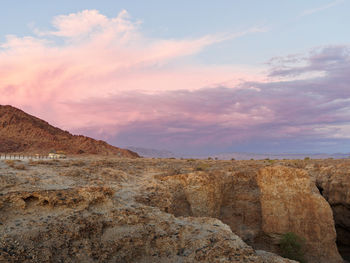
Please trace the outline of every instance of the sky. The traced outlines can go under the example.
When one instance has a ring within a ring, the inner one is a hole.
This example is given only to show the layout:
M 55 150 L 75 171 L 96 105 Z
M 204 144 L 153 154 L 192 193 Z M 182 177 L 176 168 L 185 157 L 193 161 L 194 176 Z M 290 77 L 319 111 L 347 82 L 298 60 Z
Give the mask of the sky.
M 211 154 L 227 152 L 282 153 L 321 153 L 350 152 L 350 15 L 350 0 L 270 1 L 247 0 L 193 1 L 164 1 L 159 0 L 137 1 L 100 1 L 84 0 L 66 1 L 22 0 L 6 1 L 0 0 L 0 104 L 10 104 L 74 134 L 81 134 L 104 140 L 115 146 L 124 147 L 130 146 L 169 150 L 177 153 L 194 154 Z

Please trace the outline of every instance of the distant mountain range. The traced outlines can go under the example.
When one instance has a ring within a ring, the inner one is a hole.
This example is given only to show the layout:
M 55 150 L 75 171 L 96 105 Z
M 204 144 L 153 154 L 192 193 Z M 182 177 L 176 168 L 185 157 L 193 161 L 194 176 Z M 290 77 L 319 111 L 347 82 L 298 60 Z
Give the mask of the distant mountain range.
M 128 146 L 127 148 L 131 150 L 132 151 L 136 152 L 141 156 L 147 158 L 167 158 L 178 157 L 182 157 L 170 151 L 164 150 L 153 149 L 138 147 Z
M 219 159 L 225 160 L 229 160 L 233 158 L 237 160 L 248 160 L 253 159 L 257 160 L 262 159 L 303 159 L 307 157 L 311 158 L 312 159 L 328 159 L 326 158 L 342 159 L 349 158 L 350 154 L 350 153 L 336 153 L 332 154 L 320 153 L 309 154 L 289 153 L 259 153 L 261 154 L 253 153 L 241 153 L 237 152 L 235 153 L 224 153 L 213 155 L 213 157 L 217 157 Z
M 129 150 L 112 146 L 103 141 L 94 139 L 80 135 L 73 135 L 66 131 L 64 131 L 51 125 L 45 121 L 28 114 L 21 110 L 11 106 L 7 105 L 6 106 L 0 105 L 0 153 L 47 153 L 52 150 L 58 150 L 63 151 L 69 154 L 88 154 L 111 155 L 115 155 L 123 157 L 139 157 L 138 154 Z
M 224 153 L 208 155 L 194 155 L 182 154 L 174 153 L 170 151 L 137 147 L 131 146 L 127 148 L 138 153 L 141 156 L 148 158 L 189 158 L 206 159 L 210 157 L 214 159 L 215 158 L 222 160 L 231 160 L 232 158 L 238 160 L 248 160 L 253 159 L 257 160 L 262 159 L 303 159 L 307 157 L 314 159 L 326 159 L 328 158 L 341 159 L 350 158 L 350 153 L 336 153 L 332 154 L 320 153 L 307 154 L 295 153 L 246 153 L 238 152 L 228 153 Z
M 55 127 L 40 119 L 28 114 L 21 110 L 8 105 L 4 106 L 0 104 L 0 153 L 47 153 L 51 150 L 59 150 L 64 151 L 69 154 L 84 154 L 115 155 L 125 157 L 139 157 L 139 155 L 148 158 L 191 158 L 206 159 L 209 157 L 224 160 L 229 160 L 233 158 L 237 160 L 262 159 L 303 159 L 307 157 L 314 159 L 323 159 L 330 158 L 339 159 L 350 158 L 350 153 L 341 153 L 327 154 L 323 153 L 311 154 L 287 153 L 274 154 L 272 153 L 244 153 L 238 152 L 207 155 L 191 155 L 174 153 L 170 151 L 137 147 L 128 147 L 128 149 L 123 149 L 110 145 L 103 141 L 94 139 L 80 135 L 73 135 L 68 132 Z

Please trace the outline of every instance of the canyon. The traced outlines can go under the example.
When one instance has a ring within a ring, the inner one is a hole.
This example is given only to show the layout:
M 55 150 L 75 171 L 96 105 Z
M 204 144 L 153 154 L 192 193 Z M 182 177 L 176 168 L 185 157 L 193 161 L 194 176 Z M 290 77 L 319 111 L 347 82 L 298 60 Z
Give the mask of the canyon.
M 305 240 L 305 262 L 344 262 L 349 259 L 350 207 L 349 178 L 350 160 L 294 160 L 222 161 L 218 160 L 121 158 L 106 156 L 74 156 L 64 160 L 0 161 L 0 262 L 277 262 L 296 262 L 281 256 L 280 239 L 286 233 L 295 233 Z

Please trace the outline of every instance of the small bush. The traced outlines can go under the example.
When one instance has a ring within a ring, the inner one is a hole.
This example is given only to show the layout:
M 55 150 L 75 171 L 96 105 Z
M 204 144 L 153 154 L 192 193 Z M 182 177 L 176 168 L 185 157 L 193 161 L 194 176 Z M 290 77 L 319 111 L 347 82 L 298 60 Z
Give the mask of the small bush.
M 10 167 L 14 169 L 21 170 L 26 170 L 26 167 L 23 163 L 22 165 L 20 160 L 5 160 L 5 163 Z M 20 164 L 17 164 L 18 163 Z
M 287 232 L 289 233 L 284 234 L 281 239 L 279 245 L 281 251 L 281 255 L 286 258 L 299 261 L 300 263 L 304 263 L 308 262 L 306 261 L 304 256 L 305 252 L 305 239 L 292 232 Z
M 5 163 L 10 167 L 14 168 L 15 164 L 15 161 L 13 160 L 5 160 Z
M 306 161 L 310 160 L 310 157 L 305 157 L 304 160 Z
M 196 166 L 195 170 L 198 171 L 205 171 L 209 170 L 211 166 L 209 165 L 211 164 L 204 163 L 200 163 Z
M 81 167 L 86 165 L 87 164 L 83 161 L 79 160 L 73 160 L 75 161 L 71 161 L 70 164 L 72 166 L 76 166 Z
M 18 170 L 26 170 L 26 166 L 23 164 L 18 164 L 20 165 L 16 165 L 12 168 L 14 168 Z
M 70 169 L 60 173 L 61 176 L 76 177 L 82 177 L 86 174 L 84 170 L 83 169 L 75 168 L 76 169 L 72 168 L 74 169 Z
M 51 160 L 34 160 L 30 159 L 29 162 L 29 166 L 46 165 L 56 165 L 60 163 L 60 160 L 55 159 Z

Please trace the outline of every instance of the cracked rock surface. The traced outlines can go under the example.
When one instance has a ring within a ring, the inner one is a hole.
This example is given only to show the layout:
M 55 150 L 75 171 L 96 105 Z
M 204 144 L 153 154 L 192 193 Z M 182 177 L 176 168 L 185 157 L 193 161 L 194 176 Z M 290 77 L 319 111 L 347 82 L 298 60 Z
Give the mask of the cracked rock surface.
M 311 167 L 290 161 L 274 163 L 263 161 L 222 161 L 108 158 L 90 156 L 57 161 L 40 161 L 18 162 L 21 166 L 0 161 L 0 262 L 267 262 L 295 262 L 279 256 L 278 240 L 282 234 L 293 231 L 307 240 L 306 256 L 309 262 L 342 262 L 336 246 L 336 231 L 331 207 L 321 195 L 317 187 L 316 170 L 316 163 Z

